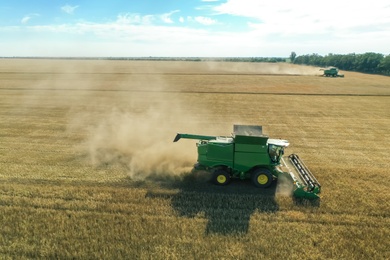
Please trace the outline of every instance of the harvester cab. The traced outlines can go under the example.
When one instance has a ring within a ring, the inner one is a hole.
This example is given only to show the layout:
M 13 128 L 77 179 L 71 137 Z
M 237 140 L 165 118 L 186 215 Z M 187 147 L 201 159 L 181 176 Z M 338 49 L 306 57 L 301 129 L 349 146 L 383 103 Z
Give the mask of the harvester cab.
M 290 179 L 293 186 L 293 193 L 295 197 L 313 199 L 319 198 L 318 195 L 321 189 L 321 185 L 299 157 L 294 154 L 288 156 L 284 156 L 284 151 L 289 145 L 288 140 L 276 139 L 271 139 L 262 133 L 262 127 L 249 125 L 234 125 L 234 133 L 230 136 L 217 136 L 186 134 L 178 133 L 173 141 L 176 142 L 182 138 L 187 139 L 194 139 L 198 140 L 197 144 L 198 158 L 197 162 L 194 166 L 195 169 L 210 171 L 213 182 L 218 185 L 227 185 L 232 178 L 241 179 L 251 179 L 254 185 L 260 188 L 267 188 L 272 184 L 273 180 L 283 175 Z

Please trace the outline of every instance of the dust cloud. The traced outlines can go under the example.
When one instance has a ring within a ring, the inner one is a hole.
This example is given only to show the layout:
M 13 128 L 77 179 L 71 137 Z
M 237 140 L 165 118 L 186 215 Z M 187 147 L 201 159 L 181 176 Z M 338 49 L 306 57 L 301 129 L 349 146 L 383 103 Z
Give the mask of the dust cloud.
M 293 195 L 293 184 L 292 180 L 286 175 L 282 174 L 278 176 L 276 190 L 275 194 L 279 196 L 286 197 L 292 197 Z
M 171 67 L 167 65 L 163 68 L 145 67 L 147 73 L 144 78 L 140 78 L 137 86 L 143 85 L 147 86 L 148 90 L 152 90 L 154 96 L 144 93 L 123 92 L 123 95 L 130 95 L 130 106 L 123 106 L 123 97 L 118 96 L 101 98 L 94 96 L 82 96 L 78 103 L 82 103 L 86 100 L 95 99 L 95 103 L 103 100 L 103 106 L 93 107 L 91 111 L 83 113 L 76 113 L 72 121 L 82 125 L 91 118 L 95 118 L 95 121 L 87 126 L 87 138 L 81 145 L 83 152 L 87 154 L 88 162 L 95 167 L 119 167 L 127 172 L 128 176 L 135 180 L 143 180 L 149 178 L 157 179 L 178 178 L 191 171 L 197 158 L 195 140 L 183 140 L 173 144 L 173 139 L 176 133 L 186 129 L 191 133 L 206 134 L 210 133 L 214 134 L 220 132 L 209 129 L 201 131 L 196 123 L 198 121 L 195 117 L 193 111 L 199 112 L 203 109 L 191 103 L 180 102 L 179 97 L 171 102 L 160 101 L 168 98 L 175 99 L 175 97 L 166 97 L 165 88 L 169 88 L 163 80 L 163 74 L 168 71 L 178 71 L 182 69 L 188 70 L 191 68 Z M 284 74 L 298 74 L 313 73 L 312 69 L 288 64 L 263 64 L 231 63 L 218 62 L 210 63 L 201 63 L 191 64 L 196 71 L 231 73 Z M 93 89 L 96 83 L 91 81 L 88 88 L 84 85 L 83 89 Z M 115 84 L 124 84 L 126 78 L 120 80 Z M 289 192 L 279 188 L 281 195 Z M 136 105 L 143 101 L 142 108 Z M 172 66 L 178 65 L 171 62 Z M 229 127 L 233 124 L 228 123 Z
M 26 89 L 13 102 L 18 108 L 11 113 L 27 114 L 31 109 L 44 105 L 48 107 L 47 113 L 53 113 L 57 118 L 56 111 L 67 111 L 67 135 L 72 136 L 83 136 L 82 140 L 77 139 L 77 152 L 81 153 L 93 167 L 118 167 L 125 170 L 132 179 L 143 179 L 154 176 L 179 176 L 190 171 L 196 161 L 197 154 L 194 140 L 184 140 L 176 143 L 172 142 L 177 132 L 183 132 L 205 134 L 227 134 L 234 123 L 239 123 L 236 118 L 231 122 L 215 123 L 211 117 L 205 117 L 200 124 L 195 114 L 211 115 L 207 108 L 194 102 L 187 103 L 180 101 L 180 97 L 167 96 L 166 90 L 175 89 L 164 81 L 164 74 L 185 73 L 199 74 L 206 73 L 242 73 L 265 74 L 269 73 L 286 74 L 305 74 L 314 72 L 315 68 L 286 64 L 226 62 L 135 62 L 43 59 L 39 60 L 27 59 L 29 60 L 8 60 L 6 70 L 16 72 L 8 76 L 13 80 L 7 81 L 8 87 Z
M 195 144 L 196 140 L 185 140 L 173 143 L 173 138 L 177 132 L 184 132 L 204 134 L 226 134 L 226 127 L 223 132 L 205 118 L 200 125 L 198 119 L 193 117 L 195 113 L 208 115 L 207 108 L 201 107 L 194 102 L 186 103 L 179 100 L 168 100 L 176 97 L 167 97 L 166 89 L 172 89 L 164 80 L 164 74 L 187 72 L 195 74 L 200 73 L 291 74 L 313 74 L 317 69 L 289 64 L 226 62 L 171 62 L 167 63 L 100 61 L 38 60 L 24 60 L 24 67 L 12 59 L 11 63 L 13 70 L 29 74 L 28 86 L 24 80 L 15 81 L 12 86 L 24 88 L 28 87 L 30 91 L 18 100 L 24 108 L 38 107 L 43 102 L 52 108 L 68 108 L 68 133 L 85 137 L 77 147 L 93 167 L 118 167 L 125 170 L 132 179 L 143 179 L 154 176 L 179 176 L 191 170 L 197 156 Z M 231 127 L 234 122 L 224 122 L 223 126 Z M 201 125 L 209 129 L 200 129 Z M 149 96 L 152 92 L 156 96 Z
M 299 65 L 287 63 L 269 63 L 261 62 L 263 63 L 240 62 L 230 62 L 232 63 L 224 62 L 206 62 L 207 65 L 210 71 L 218 71 L 222 72 L 251 74 L 264 75 L 320 75 L 323 73 L 316 67 Z
M 172 143 L 178 128 L 177 117 L 168 107 L 153 106 L 141 112 L 127 111 L 116 108 L 112 109 L 101 117 L 96 124 L 88 128 L 88 137 L 83 144 L 83 146 L 88 155 L 88 158 L 91 164 L 96 167 L 107 166 L 118 166 L 125 169 L 130 177 L 135 180 L 143 180 L 150 177 L 157 178 L 179 178 L 185 173 L 190 172 L 196 160 L 196 151 L 195 142 L 190 143 L 186 142 Z
M 187 112 L 189 105 L 191 111 L 198 111 L 202 109 L 181 101 L 176 95 L 163 92 L 167 87 L 163 77 L 163 69 L 153 67 L 148 64 L 139 63 L 143 67 L 117 62 L 113 63 L 87 62 L 71 62 L 72 66 L 67 63 L 58 65 L 55 69 L 61 71 L 48 82 L 41 80 L 33 87 L 50 95 L 60 93 L 61 97 L 53 99 L 57 106 L 64 106 L 68 107 L 66 132 L 70 135 L 80 136 L 75 145 L 75 151 L 79 156 L 79 160 L 99 170 L 107 170 L 107 174 L 113 169 L 125 172 L 132 180 L 143 180 L 148 178 L 165 180 L 173 178 L 177 179 L 191 171 L 197 158 L 196 140 L 190 140 L 174 143 L 173 139 L 178 131 L 195 131 L 198 127 L 193 116 Z M 133 71 L 143 73 L 133 75 Z M 44 69 L 52 73 L 51 69 Z

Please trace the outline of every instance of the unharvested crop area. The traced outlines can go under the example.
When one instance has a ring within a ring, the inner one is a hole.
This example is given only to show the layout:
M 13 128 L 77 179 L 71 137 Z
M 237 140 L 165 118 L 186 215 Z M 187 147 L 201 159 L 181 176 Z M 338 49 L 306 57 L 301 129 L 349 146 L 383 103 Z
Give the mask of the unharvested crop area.
M 345 78 L 322 78 L 317 68 L 280 64 L 206 62 L 63 60 L 37 60 L 1 59 L 0 67 L 0 259 L 58 258 L 97 259 L 217 259 L 390 259 L 390 235 L 390 164 L 388 148 L 390 144 L 390 77 L 344 72 Z M 177 132 L 217 135 L 230 135 L 233 124 L 262 124 L 268 136 L 290 140 L 291 144 L 286 153 L 298 153 L 322 185 L 321 203 L 300 203 L 283 194 L 277 184 L 266 190 L 255 189 L 249 182 L 235 182 L 225 187 L 217 187 L 209 183 L 205 174 L 190 172 L 196 159 L 195 140 L 172 141 Z

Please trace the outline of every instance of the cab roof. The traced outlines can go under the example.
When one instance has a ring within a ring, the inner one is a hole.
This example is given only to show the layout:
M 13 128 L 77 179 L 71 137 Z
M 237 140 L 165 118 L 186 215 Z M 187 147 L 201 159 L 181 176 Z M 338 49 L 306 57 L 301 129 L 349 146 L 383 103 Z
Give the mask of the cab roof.
M 289 142 L 287 140 L 277 139 L 268 139 L 267 143 L 270 144 L 278 146 L 286 147 L 289 146 Z

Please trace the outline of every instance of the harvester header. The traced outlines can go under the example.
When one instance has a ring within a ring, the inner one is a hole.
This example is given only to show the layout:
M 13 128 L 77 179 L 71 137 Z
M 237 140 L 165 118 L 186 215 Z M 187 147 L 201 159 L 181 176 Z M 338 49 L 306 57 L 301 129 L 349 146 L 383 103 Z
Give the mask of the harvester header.
M 254 185 L 260 188 L 267 188 L 272 184 L 273 180 L 283 175 L 290 179 L 293 186 L 293 193 L 295 197 L 311 199 L 317 199 L 322 187 L 317 180 L 300 158 L 295 153 L 284 157 L 284 149 L 289 146 L 289 141 L 280 139 L 271 139 L 266 135 L 263 134 L 261 126 L 245 125 L 234 125 L 234 133 L 230 136 L 216 136 L 178 133 L 173 141 L 176 142 L 181 139 L 193 139 L 200 140 L 197 142 L 198 158 L 197 162 L 194 166 L 195 169 L 206 170 L 211 173 L 213 182 L 218 185 L 227 185 L 232 178 L 241 179 L 251 179 Z

